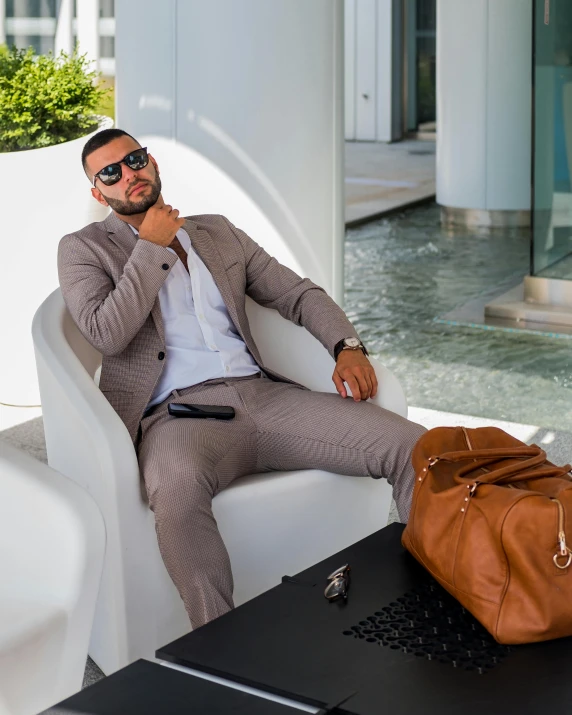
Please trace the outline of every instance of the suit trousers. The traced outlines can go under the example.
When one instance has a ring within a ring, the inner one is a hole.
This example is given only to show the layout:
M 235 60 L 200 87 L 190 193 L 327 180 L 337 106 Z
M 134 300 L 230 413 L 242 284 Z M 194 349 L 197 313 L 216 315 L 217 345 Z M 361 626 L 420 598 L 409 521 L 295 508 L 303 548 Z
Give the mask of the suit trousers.
M 159 548 L 167 569 L 182 598 L 194 629 L 223 614 L 233 607 L 233 582 L 229 557 L 212 512 L 212 499 L 235 480 L 246 475 L 277 470 L 318 469 L 356 477 L 386 478 L 391 485 L 401 521 L 407 522 L 415 476 L 410 457 L 413 446 L 425 431 L 423 427 L 369 402 L 355 402 L 351 397 L 343 398 L 338 394 L 315 392 L 290 383 L 273 381 L 262 372 L 248 377 L 216 379 L 175 391 L 142 420 L 138 459 L 150 506 L 154 513 Z M 210 405 L 229 405 L 235 408 L 235 418 L 228 421 L 170 417 L 167 408 L 168 402 L 187 402 Z

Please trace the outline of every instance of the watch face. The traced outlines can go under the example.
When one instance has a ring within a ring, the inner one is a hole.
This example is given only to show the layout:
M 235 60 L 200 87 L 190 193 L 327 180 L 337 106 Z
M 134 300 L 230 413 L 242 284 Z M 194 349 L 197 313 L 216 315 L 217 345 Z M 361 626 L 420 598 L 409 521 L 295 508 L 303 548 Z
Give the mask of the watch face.
M 349 347 L 353 348 L 357 348 L 360 344 L 360 340 L 356 338 L 348 338 L 344 340 L 344 344 Z

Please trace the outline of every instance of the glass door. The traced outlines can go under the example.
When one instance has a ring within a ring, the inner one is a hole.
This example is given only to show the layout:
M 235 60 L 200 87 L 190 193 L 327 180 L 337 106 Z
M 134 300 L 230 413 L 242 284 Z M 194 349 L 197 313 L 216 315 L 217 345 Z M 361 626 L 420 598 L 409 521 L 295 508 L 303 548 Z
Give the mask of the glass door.
M 533 53 L 534 113 L 533 128 L 533 231 L 531 272 L 533 276 L 572 280 L 572 0 L 535 0 L 534 7 Z

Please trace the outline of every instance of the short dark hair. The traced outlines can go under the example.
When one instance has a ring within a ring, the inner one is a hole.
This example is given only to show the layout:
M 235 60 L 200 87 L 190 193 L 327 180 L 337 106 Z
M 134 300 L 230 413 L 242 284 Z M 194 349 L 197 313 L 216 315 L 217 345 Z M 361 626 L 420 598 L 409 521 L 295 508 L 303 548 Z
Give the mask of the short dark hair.
M 117 128 L 107 128 L 93 135 L 86 143 L 83 148 L 81 157 L 83 168 L 86 174 L 88 173 L 86 168 L 87 158 L 90 154 L 109 143 L 115 139 L 123 136 L 127 136 L 134 140 L 139 146 L 141 146 L 138 141 L 124 130 Z

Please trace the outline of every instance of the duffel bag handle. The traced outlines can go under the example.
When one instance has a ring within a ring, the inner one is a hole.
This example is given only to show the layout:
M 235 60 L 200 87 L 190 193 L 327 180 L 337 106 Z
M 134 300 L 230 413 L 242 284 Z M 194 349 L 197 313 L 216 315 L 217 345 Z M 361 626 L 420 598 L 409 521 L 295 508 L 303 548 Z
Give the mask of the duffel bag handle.
M 506 485 L 519 482 L 550 477 L 565 477 L 571 465 L 566 465 L 565 467 L 549 466 L 533 469 L 528 468 L 523 464 L 520 465 L 515 465 L 515 469 L 510 473 L 507 474 L 504 469 L 494 470 L 477 478 L 470 478 L 465 475 L 469 470 L 461 470 L 455 477 L 455 481 L 461 483 L 465 483 L 469 481 L 480 484 L 499 484 Z M 477 467 L 475 466 L 470 469 L 472 471 Z
M 467 481 L 466 475 L 503 459 L 509 459 L 522 458 L 522 461 L 503 467 L 494 470 L 481 476 L 476 481 L 473 477 L 471 481 L 490 484 L 506 484 L 533 479 L 550 477 L 567 476 L 571 469 L 570 465 L 559 467 L 551 465 L 543 466 L 546 459 L 546 452 L 536 445 L 528 447 L 494 448 L 475 450 L 468 450 L 445 453 L 437 457 L 431 458 L 430 465 L 436 461 L 444 461 L 453 462 L 471 460 L 471 463 L 460 469 L 454 477 L 456 482 L 463 483 Z
M 495 461 L 506 458 L 531 457 L 542 458 L 542 462 L 546 460 L 546 453 L 536 445 L 531 446 L 500 448 L 489 448 L 473 450 L 454 451 L 445 453 L 434 458 L 443 461 L 455 462 L 470 459 L 476 460 L 481 459 L 486 459 L 491 461 Z

